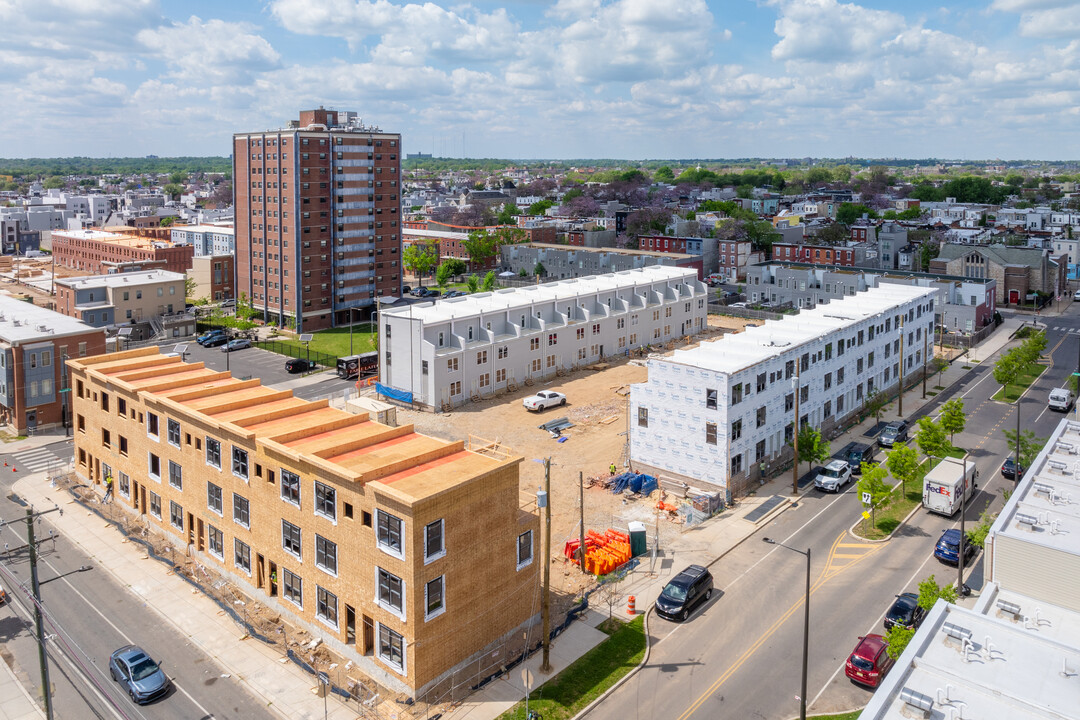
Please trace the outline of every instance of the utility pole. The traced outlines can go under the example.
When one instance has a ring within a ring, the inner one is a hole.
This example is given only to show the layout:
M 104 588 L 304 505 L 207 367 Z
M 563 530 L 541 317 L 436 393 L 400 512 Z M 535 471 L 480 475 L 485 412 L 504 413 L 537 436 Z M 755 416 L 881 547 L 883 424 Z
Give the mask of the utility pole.
M 544 459 L 545 478 L 544 485 L 547 506 L 545 516 L 545 543 L 543 581 L 542 616 L 543 633 L 542 644 L 543 649 L 541 671 L 548 674 L 552 669 L 549 661 L 550 643 L 550 581 L 551 519 L 550 476 L 551 460 L 550 456 Z
M 798 448 L 799 420 L 800 390 L 800 360 L 797 356 L 795 360 L 794 399 L 793 446 L 793 467 L 792 471 L 793 493 L 797 498 L 798 495 L 798 467 L 799 463 Z
M 580 524 L 579 529 L 579 536 L 580 566 L 582 573 L 586 572 L 585 543 L 584 518 L 583 485 L 583 472 L 579 470 L 579 503 L 580 513 L 579 520 Z
M 903 402 L 904 380 L 904 367 L 905 363 L 904 352 L 904 318 L 901 314 L 899 333 L 900 337 L 900 377 L 898 399 L 898 415 L 903 418 Z
M 967 468 L 967 452 L 963 458 L 963 473 L 961 489 L 960 526 L 960 535 L 958 545 L 958 560 L 957 564 L 958 568 L 957 593 L 961 598 L 965 596 L 963 579 L 965 544 L 965 523 L 966 501 L 968 491 Z
M 923 367 L 922 398 L 926 399 L 926 385 L 928 365 L 927 347 L 928 333 L 924 332 L 924 336 Z

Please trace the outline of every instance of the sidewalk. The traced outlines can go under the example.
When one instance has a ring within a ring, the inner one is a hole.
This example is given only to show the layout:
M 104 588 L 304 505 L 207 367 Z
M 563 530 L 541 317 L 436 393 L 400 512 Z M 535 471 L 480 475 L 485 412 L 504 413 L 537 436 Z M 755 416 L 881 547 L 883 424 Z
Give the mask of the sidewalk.
M 0 661 L 0 712 L 0 720 L 40 720 L 46 717 L 41 707 L 35 702 L 29 692 L 19 680 L 14 669 L 8 666 L 7 662 Z

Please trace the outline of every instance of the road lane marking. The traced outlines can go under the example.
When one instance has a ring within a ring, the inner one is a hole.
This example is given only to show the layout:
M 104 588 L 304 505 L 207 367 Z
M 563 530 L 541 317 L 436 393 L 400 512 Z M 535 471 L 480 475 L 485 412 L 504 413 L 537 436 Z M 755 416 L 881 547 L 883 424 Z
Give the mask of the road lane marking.
M 680 715 L 678 720 L 686 720 L 696 712 L 703 703 L 707 700 L 767 642 L 805 602 L 805 595 L 798 600 L 759 637 L 737 660 Z M 838 535 L 829 552 L 829 562 L 810 589 L 811 596 L 833 577 L 879 551 L 885 545 L 882 544 L 861 556 L 860 560 L 849 563 L 830 573 L 832 558 L 841 540 L 847 535 L 846 531 Z

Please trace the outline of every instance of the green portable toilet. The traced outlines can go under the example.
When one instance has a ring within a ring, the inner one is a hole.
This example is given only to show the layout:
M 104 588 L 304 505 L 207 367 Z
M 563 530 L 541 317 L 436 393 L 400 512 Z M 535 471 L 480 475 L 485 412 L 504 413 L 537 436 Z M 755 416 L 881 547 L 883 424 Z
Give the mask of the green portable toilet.
M 646 554 L 647 550 L 647 533 L 645 524 L 639 521 L 629 522 L 629 529 L 631 556 L 636 557 Z

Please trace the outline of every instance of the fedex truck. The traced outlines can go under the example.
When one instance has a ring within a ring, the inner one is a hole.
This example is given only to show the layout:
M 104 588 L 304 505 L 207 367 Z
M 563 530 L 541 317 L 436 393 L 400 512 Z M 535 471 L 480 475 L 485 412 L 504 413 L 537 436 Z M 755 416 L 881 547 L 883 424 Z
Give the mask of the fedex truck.
M 973 462 L 967 458 L 965 476 L 965 464 L 963 460 L 947 457 L 925 475 L 922 503 L 928 511 L 946 516 L 952 516 L 959 510 L 965 493 L 968 501 L 972 497 L 977 489 L 976 479 L 977 471 Z

